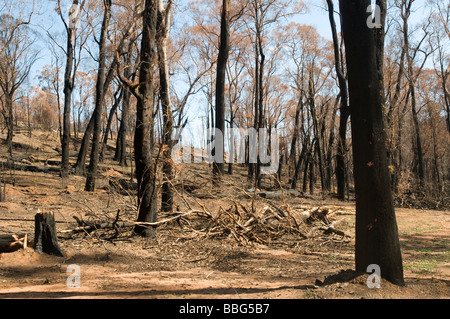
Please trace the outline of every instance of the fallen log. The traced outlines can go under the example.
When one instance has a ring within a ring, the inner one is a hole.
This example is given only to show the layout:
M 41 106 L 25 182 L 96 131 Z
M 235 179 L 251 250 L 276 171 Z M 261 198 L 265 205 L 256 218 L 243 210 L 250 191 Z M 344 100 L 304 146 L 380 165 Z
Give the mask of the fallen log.
M 101 221 L 97 222 L 87 222 L 79 219 L 75 216 L 72 217 L 77 221 L 79 226 L 74 228 L 60 231 L 60 233 L 81 233 L 83 232 L 88 234 L 94 231 L 98 230 L 111 229 L 128 227 L 132 227 L 136 224 L 132 222 L 124 222 L 120 221 L 116 222 Z
M 23 248 L 23 249 L 27 248 L 28 244 L 28 234 L 0 234 L 0 253 L 8 253 L 16 251 Z
M 45 173 L 54 172 L 60 172 L 60 168 L 59 167 L 41 166 L 27 165 L 17 164 L 11 161 L 6 161 L 8 162 L 0 162 L 0 166 L 4 167 L 5 168 L 16 170 L 28 171 L 33 172 L 41 172 Z
M 176 216 L 168 218 L 155 222 L 145 222 L 131 221 L 129 220 L 119 221 L 117 217 L 115 221 L 98 221 L 94 222 L 81 220 L 75 216 L 71 216 L 77 221 L 78 227 L 61 231 L 59 232 L 65 234 L 70 233 L 79 233 L 83 232 L 88 234 L 94 231 L 101 230 L 116 230 L 119 228 L 133 227 L 137 225 L 143 226 L 154 227 L 174 221 L 192 214 L 201 214 L 203 211 L 196 210 L 192 210 L 187 212 L 182 212 L 176 213 Z
M 27 159 L 34 155 L 31 153 L 24 153 L 26 154 L 16 155 L 18 156 L 9 157 L 8 160 L 10 160 L 14 162 L 16 161 L 20 161 L 19 162 L 25 159 Z
M 270 199 L 281 199 L 286 196 L 295 196 L 300 197 L 304 195 L 303 192 L 302 192 L 295 190 L 290 189 L 288 190 L 266 191 L 267 192 L 258 192 L 257 195 L 263 198 Z

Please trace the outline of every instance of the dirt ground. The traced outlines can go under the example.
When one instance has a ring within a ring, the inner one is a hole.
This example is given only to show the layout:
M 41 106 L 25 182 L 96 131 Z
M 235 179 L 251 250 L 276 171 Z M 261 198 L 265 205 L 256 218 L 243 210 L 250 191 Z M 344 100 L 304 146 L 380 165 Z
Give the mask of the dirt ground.
M 198 236 L 185 236 L 180 225 L 158 227 L 156 239 L 145 239 L 131 236 L 126 232 L 113 239 L 95 233 L 70 236 L 67 231 L 77 226 L 73 216 L 86 220 L 93 218 L 114 218 L 119 207 L 125 219 L 133 219 L 135 199 L 132 193 L 119 193 L 110 182 L 114 178 L 129 176 L 130 168 L 117 167 L 112 161 L 104 160 L 102 177 L 97 180 L 97 189 L 95 193 L 84 192 L 84 177 L 72 176 L 62 181 L 56 172 L 50 173 L 3 170 L 2 180 L 6 182 L 6 201 L 0 204 L 0 233 L 34 233 L 34 215 L 39 211 L 52 211 L 55 215 L 60 244 L 67 256 L 59 257 L 36 253 L 30 248 L 0 255 L 0 298 L 117 298 L 124 299 L 147 298 L 173 298 L 312 299 L 369 298 L 450 299 L 450 211 L 396 208 L 403 259 L 406 287 L 398 287 L 382 279 L 380 289 L 369 289 L 366 283 L 368 274 L 356 276 L 352 270 L 354 266 L 354 242 L 353 238 L 354 216 L 354 202 L 340 202 L 330 198 L 292 196 L 283 199 L 283 203 L 292 206 L 310 206 L 337 205 L 345 208 L 338 217 L 341 221 L 338 228 L 350 236 L 347 240 L 326 236 L 298 240 L 287 244 L 279 243 L 241 245 L 231 238 L 215 239 Z M 238 170 L 232 177 L 227 177 L 225 187 L 214 191 L 209 184 L 209 169 L 207 164 L 191 164 L 178 167 L 177 177 L 186 193 L 176 195 L 177 211 L 187 211 L 189 205 L 197 207 L 201 205 L 210 211 L 228 207 L 237 201 L 251 205 L 235 185 L 241 185 L 246 172 Z M 46 135 L 44 145 L 24 136 L 16 136 L 17 145 L 14 155 L 30 153 L 35 165 L 44 165 L 60 159 L 51 142 L 52 138 Z M 80 275 L 80 288 L 68 288 L 68 265 L 79 265 Z M 0 154 L 6 154 L 2 144 Z

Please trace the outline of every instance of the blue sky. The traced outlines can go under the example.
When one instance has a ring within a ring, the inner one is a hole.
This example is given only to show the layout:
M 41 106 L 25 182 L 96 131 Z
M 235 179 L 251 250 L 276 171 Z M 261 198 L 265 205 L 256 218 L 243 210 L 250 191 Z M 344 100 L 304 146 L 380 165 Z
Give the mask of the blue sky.
M 328 13 L 325 9 L 326 5 L 323 0 L 306 0 L 309 7 L 309 12 L 298 16 L 295 20 L 300 23 L 314 26 L 322 36 L 330 40 L 332 39 L 328 18 Z M 62 27 L 60 20 L 53 11 L 56 4 L 55 0 L 40 1 L 41 10 L 42 14 L 38 16 L 35 16 L 34 25 L 40 25 L 46 28 L 53 25 Z M 40 42 L 41 49 L 40 53 L 41 59 L 36 64 L 33 69 L 33 74 L 29 81 L 32 83 L 36 82 L 35 77 L 45 64 L 49 63 L 49 56 L 47 44 Z M 414 7 L 419 9 L 416 14 L 418 16 L 417 21 L 419 20 L 419 17 L 425 14 L 426 10 L 423 10 L 426 0 L 416 0 Z M 338 10 L 338 0 L 335 0 L 335 10 Z M 337 28 L 340 28 L 338 17 L 336 15 Z M 178 0 L 180 4 L 187 2 L 189 0 Z M 41 30 L 42 37 L 45 37 L 45 33 Z
M 331 28 L 329 24 L 328 16 L 328 12 L 325 8 L 325 5 L 322 0 L 317 0 L 311 1 L 309 1 L 309 9 L 308 13 L 300 15 L 296 21 L 303 24 L 310 25 L 314 26 L 321 35 L 327 39 L 331 40 L 332 38 L 331 32 Z M 338 31 L 340 28 L 340 26 L 337 19 L 339 18 L 335 17 L 337 25 Z M 338 9 L 338 1 L 335 1 L 335 10 Z
M 328 13 L 324 9 L 324 5 L 321 0 L 310 0 L 309 12 L 305 14 L 300 15 L 296 21 L 303 24 L 313 25 L 319 32 L 323 36 L 328 39 L 331 39 L 331 33 L 328 18 Z M 48 28 L 52 26 L 53 30 L 60 28 L 62 33 L 64 31 L 60 19 L 53 10 L 56 5 L 56 1 L 52 0 L 49 0 L 40 2 L 41 10 L 42 14 L 34 16 L 33 22 L 34 26 L 40 25 L 44 28 Z M 43 41 L 46 36 L 43 29 L 39 30 L 42 38 L 39 44 L 41 50 L 39 55 L 41 58 L 34 66 L 32 75 L 29 82 L 35 84 L 37 80 L 35 78 L 40 72 L 44 65 L 48 64 L 50 60 L 50 55 L 48 49 L 48 45 Z M 187 0 L 179 0 L 181 4 Z
M 295 18 L 295 22 L 314 26 L 323 37 L 329 40 L 332 39 L 328 17 L 328 13 L 326 9 L 326 4 L 324 0 L 305 0 L 309 7 L 308 12 L 300 15 Z M 41 14 L 35 16 L 34 22 L 34 26 L 40 25 L 43 28 L 48 28 L 53 25 L 53 30 L 63 32 L 60 45 L 65 46 L 64 28 L 61 23 L 60 19 L 55 13 L 54 9 L 56 5 L 56 0 L 39 1 L 41 8 Z M 30 76 L 30 85 L 37 85 L 38 81 L 37 77 L 44 66 L 50 63 L 50 54 L 48 48 L 48 44 L 45 43 L 46 39 L 45 30 L 36 28 L 41 33 L 40 50 L 39 55 L 41 59 L 37 61 Z M 201 106 L 203 97 L 199 96 L 191 100 L 191 111 L 194 111 L 195 115 L 191 117 L 192 122 L 191 127 L 198 127 L 201 123 L 201 116 L 205 115 L 204 106 Z M 423 10 L 426 0 L 417 0 L 414 6 L 417 10 L 416 19 L 411 19 L 411 23 L 419 22 L 427 10 Z M 340 28 L 339 17 L 336 15 L 335 19 L 337 24 L 338 32 Z M 339 0 L 334 0 L 335 10 L 339 9 Z M 190 0 L 178 0 L 181 5 Z M 95 66 L 95 62 L 89 62 L 91 67 Z M 68 3 L 71 1 L 63 1 L 63 3 Z M 63 65 L 62 72 L 65 67 Z

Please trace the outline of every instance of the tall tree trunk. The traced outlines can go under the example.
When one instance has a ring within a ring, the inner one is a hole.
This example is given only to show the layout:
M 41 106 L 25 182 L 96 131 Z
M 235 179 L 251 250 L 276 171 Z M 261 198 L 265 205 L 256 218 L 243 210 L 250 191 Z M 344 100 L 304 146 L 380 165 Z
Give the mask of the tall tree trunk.
M 332 0 L 327 0 L 330 24 L 332 32 L 335 63 L 335 68 L 338 80 L 341 100 L 340 109 L 339 132 L 337 153 L 336 156 L 336 168 L 337 190 L 338 199 L 345 200 L 346 170 L 345 160 L 347 149 L 346 142 L 347 128 L 347 124 L 350 113 L 348 105 L 347 81 L 345 79 L 341 54 L 339 48 L 339 42 L 336 29 L 336 25 L 334 17 L 334 6 Z
M 174 177 L 171 156 L 172 150 L 174 143 L 172 139 L 174 124 L 174 120 L 170 95 L 170 87 L 169 70 L 167 54 L 167 43 L 170 27 L 170 17 L 172 4 L 172 0 L 170 0 L 165 8 L 162 0 L 159 0 L 158 6 L 158 19 L 156 39 L 158 52 L 159 72 L 160 85 L 159 90 L 163 119 L 163 129 L 162 144 L 164 145 L 163 154 L 163 178 L 161 200 L 161 212 L 173 212 L 173 196 L 174 198 L 173 181 Z
M 307 150 L 308 146 L 309 134 L 307 136 L 305 131 L 304 112 L 303 94 L 303 90 L 302 89 L 301 94 L 301 95 L 299 99 L 300 111 L 300 117 L 302 118 L 300 130 L 301 130 L 303 137 L 302 141 L 303 140 L 302 144 L 301 153 L 297 161 L 295 166 L 294 175 L 291 182 L 291 188 L 294 189 L 296 188 L 298 178 L 299 178 L 301 170 L 302 170 L 302 166 L 305 162 L 305 166 L 307 166 Z
M 408 19 L 410 18 L 412 3 L 413 5 L 414 0 L 402 0 L 401 7 L 401 15 L 403 22 L 403 33 L 404 49 L 406 52 L 406 59 L 408 67 L 408 73 L 407 71 L 408 78 L 409 90 L 411 101 L 411 111 L 413 122 L 414 144 L 413 142 L 414 158 L 414 171 L 419 178 L 420 187 L 424 185 L 424 166 L 422 145 L 420 128 L 416 104 L 415 83 L 419 73 L 414 74 L 414 57 L 410 55 L 409 30 Z M 418 46 L 414 51 L 414 56 L 419 48 Z M 417 71 L 420 72 L 423 66 Z
M 255 43 L 255 79 L 253 96 L 254 102 L 253 100 L 254 108 L 254 119 L 253 126 L 256 132 L 258 132 L 259 126 L 259 85 L 260 85 L 259 80 L 260 79 L 259 74 L 259 66 L 260 68 L 259 59 L 258 47 Z M 255 171 L 256 167 L 255 163 L 250 163 L 250 160 L 248 163 L 248 179 L 250 183 L 255 175 Z M 248 148 L 249 154 L 248 159 L 250 159 L 250 144 Z
M 397 136 L 395 140 L 395 145 L 394 149 L 395 149 L 394 155 L 395 159 L 394 161 L 395 169 L 393 179 L 393 186 L 395 191 L 398 192 L 398 187 L 400 174 L 403 169 L 403 155 L 402 148 L 403 126 L 403 119 L 406 112 L 409 101 L 409 91 L 408 91 L 405 102 L 402 109 L 399 106 L 397 109 Z
M 230 175 L 234 174 L 233 173 L 233 165 L 236 151 L 235 150 L 235 144 L 234 140 L 235 138 L 233 128 L 234 130 L 234 123 L 235 113 L 233 112 L 233 108 L 231 104 L 230 106 L 230 133 L 229 137 L 230 139 L 229 160 L 227 173 Z
M 95 189 L 95 181 L 98 169 L 100 141 L 101 136 L 102 118 L 105 90 L 105 84 L 106 74 L 105 70 L 106 64 L 106 48 L 107 34 L 109 27 L 111 15 L 111 0 L 104 0 L 104 14 L 101 31 L 99 46 L 99 59 L 97 81 L 96 85 L 95 108 L 93 114 L 94 122 L 91 152 L 89 167 L 88 168 L 85 189 L 87 191 L 93 192 Z
M 382 277 L 398 285 L 404 285 L 402 261 L 395 213 L 391 191 L 385 142 L 386 138 L 383 116 L 384 92 L 382 73 L 382 65 L 379 61 L 384 49 L 384 26 L 386 14 L 386 0 L 376 1 L 381 9 L 382 27 L 378 30 L 370 29 L 367 24 L 368 16 L 367 9 L 372 1 L 364 0 L 357 2 L 340 0 L 340 10 L 343 20 L 343 28 L 346 51 L 351 117 L 356 205 L 355 263 L 357 272 L 366 272 L 369 265 L 375 264 L 380 267 Z
M 119 129 L 117 138 L 116 143 L 116 150 L 114 158 L 117 162 L 118 161 L 120 166 L 127 166 L 126 156 L 126 152 L 127 144 L 126 140 L 128 129 L 128 118 L 130 99 L 130 93 L 128 87 L 123 87 L 124 91 L 122 101 L 122 109 Z
M 6 120 L 7 126 L 7 136 L 6 140 L 8 151 L 8 152 L 12 157 L 13 147 L 13 143 L 12 143 L 14 131 L 14 122 L 13 101 L 13 94 L 15 93 L 6 92 L 5 95 L 5 104 L 8 112 Z
M 406 52 L 406 48 L 403 44 L 400 57 L 399 66 L 393 98 L 389 102 L 389 108 L 388 113 L 386 118 L 389 135 L 388 141 L 389 141 L 388 155 L 388 159 L 395 169 L 392 173 L 391 178 L 391 186 L 394 191 L 396 191 L 398 183 L 398 176 L 400 168 L 399 162 L 396 160 L 402 157 L 396 155 L 402 153 L 397 149 L 402 146 L 400 144 L 396 144 L 399 139 L 401 142 L 401 121 L 399 117 L 397 119 L 398 126 L 397 137 L 395 137 L 395 123 L 393 119 L 394 115 L 394 110 L 397 109 L 400 115 L 399 109 L 400 109 L 399 101 L 402 87 L 402 81 L 404 73 L 405 60 Z
M 226 71 L 226 67 L 229 54 L 230 44 L 230 12 L 231 0 L 223 0 L 222 4 L 220 37 L 219 50 L 217 64 L 216 91 L 216 111 L 215 128 L 221 132 L 221 140 L 218 140 L 218 137 L 216 133 L 215 140 L 213 171 L 213 178 L 215 183 L 219 183 L 224 172 L 224 144 L 225 122 L 225 93 Z
M 155 99 L 154 96 L 154 67 L 157 58 L 155 50 L 156 46 L 157 12 L 157 4 L 156 0 L 145 0 L 145 6 L 143 14 L 143 29 L 142 34 L 140 59 L 141 63 L 139 75 L 139 89 L 137 103 L 136 124 L 134 142 L 134 148 L 136 172 L 138 187 L 138 222 L 156 222 L 157 216 L 157 204 L 156 169 L 153 158 L 153 144 L 151 138 L 151 133 L 153 125 L 153 116 Z M 153 228 L 145 227 L 141 225 L 136 225 L 133 232 L 140 236 L 149 237 L 154 237 L 154 232 Z
M 440 169 L 439 168 L 439 163 L 438 144 L 437 133 L 438 135 L 437 129 L 437 125 L 435 117 L 431 110 L 428 110 L 429 115 L 432 134 L 433 146 L 433 179 L 436 185 L 438 194 L 439 196 L 442 189 Z
M 294 123 L 293 136 L 291 142 L 291 148 L 290 153 L 289 160 L 292 164 L 294 169 L 296 168 L 297 154 L 297 142 L 299 134 L 299 129 L 300 113 L 303 107 L 303 105 L 302 98 L 303 98 L 302 94 L 301 94 L 298 101 L 295 114 Z M 291 178 L 291 183 L 295 184 L 292 179 Z
M 326 173 L 327 183 L 329 190 L 331 190 L 332 182 L 332 162 L 333 146 L 335 139 L 335 124 L 337 109 L 338 104 L 340 100 L 340 95 L 339 95 L 336 100 L 332 113 L 331 123 L 330 124 L 330 133 L 328 141 L 328 146 L 326 156 L 327 168 Z
M 302 150 L 298 159 L 295 164 L 294 173 L 294 174 L 291 180 L 291 189 L 296 189 L 297 187 L 297 182 L 300 175 L 300 172 L 305 161 L 305 152 L 306 148 L 305 145 L 304 147 L 305 143 L 302 148 Z
M 258 50 L 260 58 L 259 65 L 259 75 L 258 73 L 259 81 L 259 89 L 257 102 L 258 104 L 258 128 L 257 132 L 258 132 L 265 127 L 264 118 L 264 87 L 263 83 L 264 77 L 264 71 L 265 55 L 263 49 L 262 40 L 260 32 L 258 32 L 257 40 L 258 44 Z M 255 174 L 255 179 L 256 187 L 261 188 L 261 163 L 260 156 L 257 156 L 257 160 Z M 258 153 L 264 151 L 262 150 L 258 150 Z
M 319 169 L 319 175 L 320 175 L 322 191 L 324 192 L 328 189 L 325 184 L 323 162 L 323 150 L 321 138 L 319 132 L 319 128 L 317 116 L 316 112 L 315 99 L 314 77 L 313 72 L 314 65 L 313 64 L 310 72 L 309 83 L 309 95 L 308 100 L 313 123 L 313 129 L 315 137 L 315 141 L 314 145 Z
M 73 70 L 74 56 L 75 24 L 70 23 L 66 30 L 67 32 L 66 64 L 64 78 L 64 100 L 63 121 L 62 134 L 61 147 L 62 151 L 61 160 L 61 177 L 66 178 L 69 172 L 69 163 L 70 141 L 70 120 L 71 106 L 72 94 L 74 87 L 74 78 L 72 74 Z M 78 7 L 78 0 L 73 0 L 72 9 L 73 11 L 77 5 Z
M 446 119 L 447 129 L 450 134 L 450 93 L 447 88 L 447 83 L 450 72 L 448 68 L 447 67 L 447 71 L 444 71 L 443 62 L 441 62 L 441 76 L 442 80 L 441 83 L 444 94 L 444 98 L 446 113 Z
M 425 176 L 424 167 L 423 152 L 422 145 L 421 132 L 418 118 L 418 114 L 416 104 L 415 89 L 415 85 L 411 80 L 410 82 L 411 104 L 411 110 L 413 122 L 414 141 L 413 146 L 415 160 L 414 158 L 414 172 L 418 175 L 419 179 L 420 186 L 424 186 L 424 182 Z
M 128 131 L 129 112 L 131 92 L 127 85 L 123 84 L 122 112 L 121 116 L 120 125 L 117 138 L 116 145 L 116 150 L 115 154 L 114 159 L 118 161 L 120 166 L 127 166 L 127 160 L 126 162 L 127 152 L 127 139 L 126 139 Z M 126 65 L 124 70 L 123 75 L 125 79 L 131 80 L 132 72 L 131 63 L 132 47 L 132 42 L 130 42 L 128 48 L 128 52 L 126 58 Z

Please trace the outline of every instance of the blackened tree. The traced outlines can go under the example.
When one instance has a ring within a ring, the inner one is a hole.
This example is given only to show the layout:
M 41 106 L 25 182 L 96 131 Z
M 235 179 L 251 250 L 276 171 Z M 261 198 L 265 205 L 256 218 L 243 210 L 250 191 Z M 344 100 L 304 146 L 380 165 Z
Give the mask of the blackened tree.
M 382 61 L 384 49 L 384 24 L 386 13 L 386 0 L 377 0 L 381 22 L 376 28 L 370 28 L 368 8 L 371 4 L 370 0 L 351 1 L 341 0 L 340 7 L 345 45 L 349 87 L 349 95 L 351 118 L 356 205 L 355 263 L 357 272 L 366 272 L 369 265 L 376 264 L 380 267 L 382 277 L 398 285 L 404 285 L 402 261 L 393 201 L 391 192 L 385 141 L 386 137 L 383 118 L 384 88 L 382 72 L 383 65 Z

